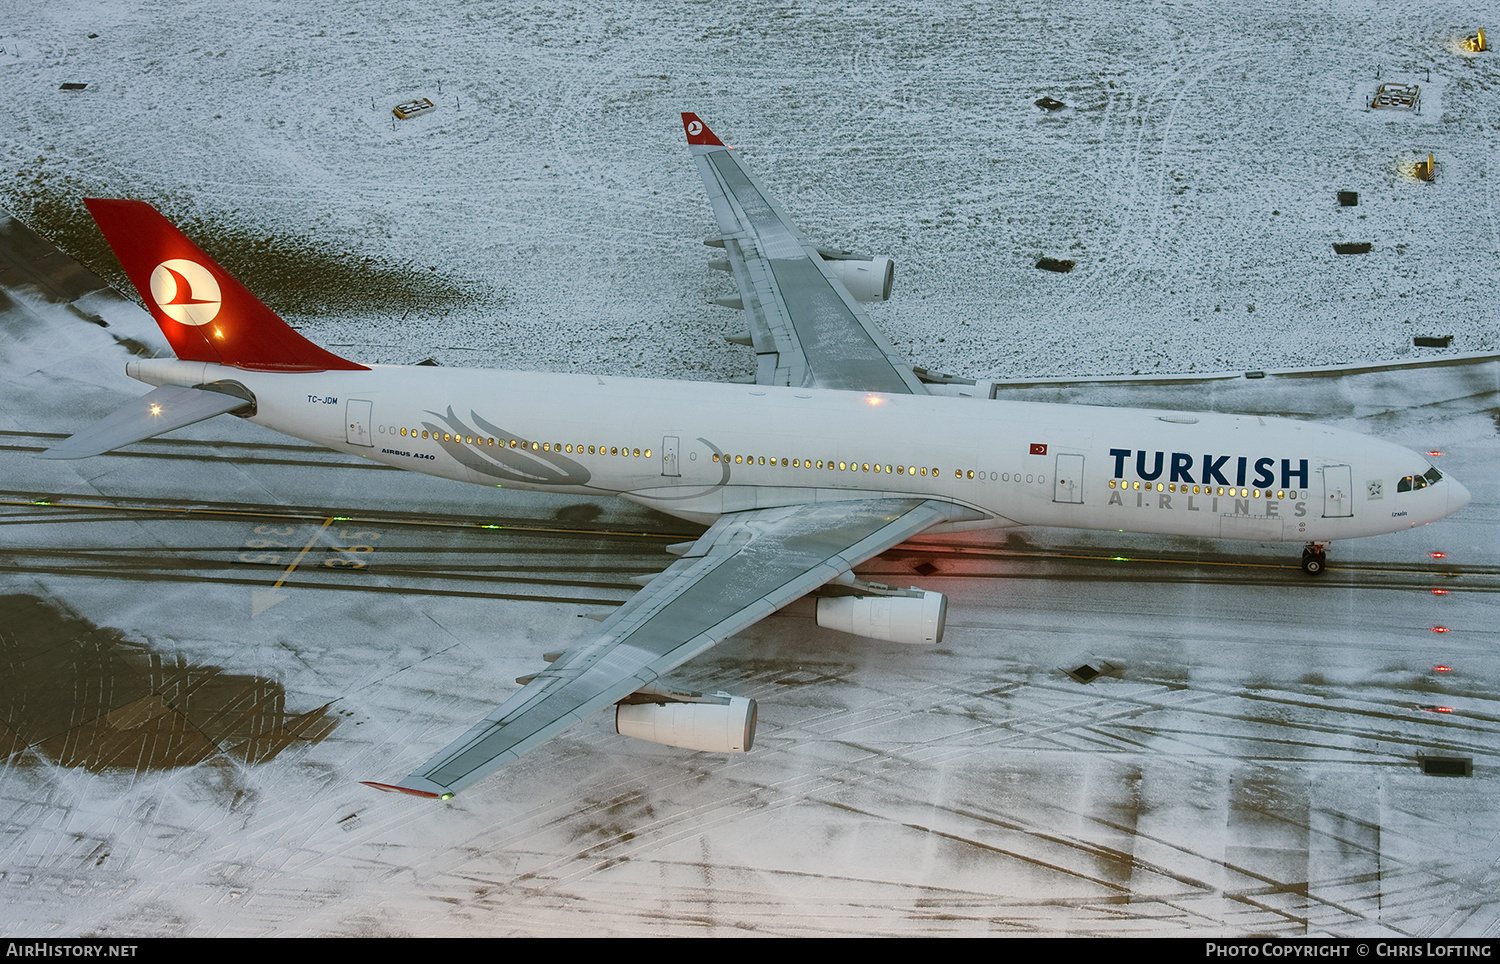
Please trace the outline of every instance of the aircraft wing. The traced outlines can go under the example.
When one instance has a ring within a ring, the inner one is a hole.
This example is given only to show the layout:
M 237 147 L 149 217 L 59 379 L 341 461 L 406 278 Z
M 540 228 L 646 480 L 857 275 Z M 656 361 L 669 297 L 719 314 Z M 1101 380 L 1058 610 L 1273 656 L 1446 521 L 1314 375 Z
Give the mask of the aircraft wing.
M 810 245 L 733 149 L 724 145 L 694 113 L 682 113 L 688 142 L 706 187 L 741 300 L 757 358 L 756 380 L 759 384 L 912 394 L 927 394 L 908 363 L 866 317 L 843 284 L 834 277 L 816 247 Z
M 212 390 L 174 386 L 163 386 L 127 403 L 108 417 L 39 454 L 38 458 L 68 460 L 94 456 L 229 412 L 252 408 L 255 404 L 248 398 Z
M 445 798 L 500 768 L 578 721 L 648 686 L 664 674 L 871 557 L 939 523 L 966 517 L 968 509 L 932 500 L 898 498 L 812 504 L 754 510 L 722 516 L 691 548 L 601 625 L 597 636 L 559 657 L 490 715 L 418 770 L 395 785 L 370 783 L 375 788 Z

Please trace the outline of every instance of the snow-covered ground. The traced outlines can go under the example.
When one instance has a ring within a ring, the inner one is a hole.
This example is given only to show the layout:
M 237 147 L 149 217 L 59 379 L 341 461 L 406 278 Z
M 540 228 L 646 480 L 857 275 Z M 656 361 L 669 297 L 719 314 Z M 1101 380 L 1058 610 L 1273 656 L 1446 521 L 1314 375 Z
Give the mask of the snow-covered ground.
M 1285 547 L 1250 547 L 1220 559 L 1211 543 L 1016 532 L 994 564 L 937 557 L 923 578 L 888 560 L 891 581 L 924 579 L 953 598 L 945 646 L 921 651 L 821 633 L 794 606 L 681 670 L 683 681 L 761 700 L 758 750 L 735 759 L 632 744 L 595 719 L 444 806 L 371 793 L 355 781 L 399 776 L 480 716 L 548 651 L 585 632 L 577 603 L 417 594 L 450 583 L 371 570 L 368 583 L 297 590 L 259 609 L 260 570 L 206 568 L 269 540 L 253 521 L 39 511 L 25 500 L 56 493 L 112 504 L 146 496 L 563 520 L 574 504 L 332 464 L 234 419 L 210 421 L 131 455 L 64 464 L 31 459 L 32 432 L 67 432 L 131 392 L 115 337 L 156 339 L 145 316 L 110 309 L 106 331 L 41 298 L 0 305 L 0 488 L 32 495 L 6 502 L 0 596 L 42 599 L 61 627 L 153 660 L 271 683 L 276 714 L 327 713 L 332 732 L 257 760 L 234 743 L 198 766 L 68 767 L 51 747 L 18 748 L 0 775 L 0 932 L 31 935 L 546 934 L 1497 934 L 1496 664 L 1490 594 L 1427 574 L 1440 550 L 1487 587 L 1499 567 L 1493 365 L 1318 384 L 1292 405 L 1417 446 L 1451 449 L 1442 464 L 1476 494 L 1465 514 L 1419 531 L 1337 547 L 1345 581 L 1285 585 L 1264 574 L 1287 561 Z M 1493 184 L 1500 59 L 1458 50 L 1476 12 L 1466 5 L 1027 3 L 1001 9 L 933 3 L 786 4 L 761 10 L 722 4 L 100 3 L 6 4 L 0 65 L 11 98 L 0 122 L 0 205 L 96 258 L 79 195 L 145 197 L 182 221 L 313 338 L 365 360 L 723 378 L 749 371 L 748 353 L 720 341 L 736 319 L 706 302 L 732 293 L 698 242 L 714 229 L 676 115 L 694 109 L 736 145 L 814 239 L 897 258 L 897 294 L 871 315 L 919 365 L 981 377 L 1239 369 L 1417 357 L 1412 334 L 1453 334 L 1452 352 L 1500 349 L 1489 283 L 1500 251 Z M 393 523 L 375 539 L 380 560 L 488 558 L 492 550 L 580 572 L 558 596 L 624 599 L 624 574 L 659 563 L 660 553 L 438 529 L 418 535 Z M 1146 550 L 1181 562 L 1108 571 L 1048 561 L 1060 548 L 1082 555 Z M 1362 99 L 1392 79 L 1423 84 L 1422 114 L 1370 114 Z M 1421 776 L 1422 753 L 1471 756 L 1471 780 Z M 1275 378 L 1218 388 L 1255 411 L 1274 406 Z M 419 95 L 439 103 L 432 115 L 395 123 L 389 108 Z M 645 510 L 602 503 L 598 522 L 646 526 Z M 1060 672 L 1087 660 L 1117 668 L 1086 688 Z M 1440 164 L 1433 185 L 1403 172 L 1431 150 Z M 1033 268 L 1040 255 L 1076 260 L 1065 276 Z M 1333 241 L 1371 241 L 1369 255 L 1335 256 Z M 192 580 L 142 579 L 182 563 Z
M 976 376 L 1255 368 L 1410 355 L 1413 334 L 1454 335 L 1454 350 L 1500 349 L 1491 303 L 1500 239 L 1492 174 L 1500 125 L 1500 56 L 1460 50 L 1478 11 L 1470 4 L 1145 3 L 1127 8 L 1093 2 L 784 4 L 773 7 L 711 3 L 205 3 L 61 1 L 11 5 L 0 34 L 0 70 L 10 97 L 0 128 L 0 202 L 25 219 L 37 205 L 84 236 L 79 194 L 143 197 L 232 246 L 267 237 L 294 256 L 272 264 L 260 292 L 321 342 L 367 348 L 372 359 L 721 378 L 750 370 L 745 351 L 719 343 L 736 319 L 705 302 L 729 294 L 727 279 L 704 269 L 712 220 L 682 142 L 678 112 L 694 109 L 737 146 L 814 239 L 897 258 L 897 294 L 875 319 L 922 366 Z M 1421 114 L 1368 111 L 1363 100 L 1379 81 L 1421 83 Z M 397 123 L 390 108 L 417 95 L 435 100 L 437 112 Z M 1425 185 L 1402 171 L 1433 151 L 1439 179 Z M 1041 255 L 1077 261 L 1067 276 L 1034 269 Z M 1371 242 L 1369 255 L 1334 255 L 1337 241 Z M 297 270 L 315 259 L 340 295 Z M 1045 95 L 1067 105 L 1053 114 L 1034 106 Z M 1357 207 L 1336 204 L 1338 190 L 1358 191 Z

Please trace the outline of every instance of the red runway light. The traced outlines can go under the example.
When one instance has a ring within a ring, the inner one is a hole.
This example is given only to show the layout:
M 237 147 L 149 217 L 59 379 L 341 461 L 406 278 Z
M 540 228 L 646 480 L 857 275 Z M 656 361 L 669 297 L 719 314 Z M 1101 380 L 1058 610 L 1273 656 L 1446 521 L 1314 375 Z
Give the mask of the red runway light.
M 1439 633 L 1445 633 L 1449 631 L 1447 627 L 1441 626 L 1432 626 L 1432 631 Z
M 1438 665 L 1433 668 L 1435 672 L 1451 672 L 1451 667 L 1444 665 Z
M 1438 451 L 1429 451 L 1424 453 L 1431 457 L 1439 457 L 1444 455 L 1445 453 Z
M 1431 552 L 1430 557 L 1437 559 L 1446 558 L 1446 554 L 1441 552 Z
M 1436 595 L 1445 595 L 1449 593 L 1447 589 L 1435 588 L 1430 591 Z

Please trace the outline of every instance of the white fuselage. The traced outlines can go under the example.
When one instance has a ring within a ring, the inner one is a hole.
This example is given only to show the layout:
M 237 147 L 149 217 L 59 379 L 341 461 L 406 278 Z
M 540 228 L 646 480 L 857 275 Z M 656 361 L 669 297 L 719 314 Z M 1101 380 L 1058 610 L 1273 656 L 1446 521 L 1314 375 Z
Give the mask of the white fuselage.
M 919 495 L 969 506 L 975 518 L 948 529 L 1040 525 L 1273 541 L 1321 542 L 1391 532 L 1440 519 L 1469 501 L 1464 487 L 1449 479 L 1409 484 L 1433 468 L 1415 452 L 1369 437 L 1291 419 L 579 375 L 383 366 L 364 371 L 301 373 L 257 372 L 194 361 L 132 361 L 128 374 L 156 386 L 235 381 L 255 394 L 257 410 L 250 420 L 285 434 L 401 468 L 494 487 L 619 496 L 705 524 L 728 512 L 786 504 Z

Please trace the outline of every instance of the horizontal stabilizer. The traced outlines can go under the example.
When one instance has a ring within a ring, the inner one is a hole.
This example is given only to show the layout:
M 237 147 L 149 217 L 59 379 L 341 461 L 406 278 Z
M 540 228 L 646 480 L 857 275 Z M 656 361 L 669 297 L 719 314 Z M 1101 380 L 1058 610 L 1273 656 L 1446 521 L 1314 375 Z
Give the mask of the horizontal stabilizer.
M 51 459 L 79 459 L 103 453 L 229 412 L 254 406 L 254 401 L 221 392 L 175 386 L 163 386 L 138 399 L 133 400 L 101 421 L 61 442 L 37 457 Z

